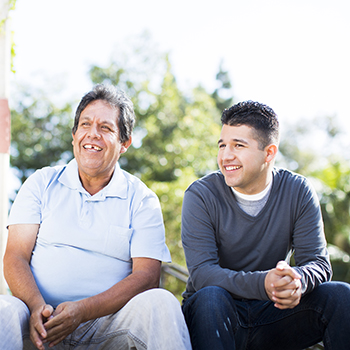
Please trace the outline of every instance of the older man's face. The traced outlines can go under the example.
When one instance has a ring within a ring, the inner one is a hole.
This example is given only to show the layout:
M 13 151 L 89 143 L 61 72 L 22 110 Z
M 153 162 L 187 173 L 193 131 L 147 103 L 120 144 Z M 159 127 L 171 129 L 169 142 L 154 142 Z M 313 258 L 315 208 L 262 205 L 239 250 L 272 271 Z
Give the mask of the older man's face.
M 129 141 L 122 144 L 119 138 L 119 131 L 117 123 L 119 115 L 119 110 L 112 108 L 109 104 L 102 100 L 96 100 L 88 105 L 81 113 L 77 130 L 73 137 L 73 149 L 75 158 L 78 164 L 80 178 L 84 184 L 84 179 L 99 178 L 109 179 L 113 173 L 115 165 L 121 154 L 125 152 L 131 143 L 131 138 Z

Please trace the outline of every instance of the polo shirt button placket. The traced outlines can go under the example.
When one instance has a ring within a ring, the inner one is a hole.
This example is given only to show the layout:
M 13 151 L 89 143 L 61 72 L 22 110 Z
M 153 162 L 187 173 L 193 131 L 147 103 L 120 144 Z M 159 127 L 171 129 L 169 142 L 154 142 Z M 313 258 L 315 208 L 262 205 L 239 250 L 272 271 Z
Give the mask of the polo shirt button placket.
M 86 199 L 88 200 L 85 200 L 83 206 L 82 215 L 80 221 L 82 227 L 85 228 L 89 228 L 91 225 L 91 214 L 90 216 L 91 207 L 92 203 L 90 199 Z

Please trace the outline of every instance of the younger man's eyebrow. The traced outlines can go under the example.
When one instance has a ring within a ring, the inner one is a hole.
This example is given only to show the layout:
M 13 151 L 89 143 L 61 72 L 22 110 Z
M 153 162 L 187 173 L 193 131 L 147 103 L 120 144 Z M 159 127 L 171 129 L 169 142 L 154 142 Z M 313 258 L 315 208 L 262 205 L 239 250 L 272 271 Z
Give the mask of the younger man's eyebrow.
M 243 139 L 234 139 L 236 138 L 232 139 L 232 141 L 239 143 L 243 143 L 247 145 L 250 143 Z M 218 144 L 222 143 L 223 141 L 224 143 L 223 139 L 219 139 Z
M 243 139 L 234 139 L 232 140 L 238 143 L 243 143 L 248 145 L 249 143 L 249 142 Z

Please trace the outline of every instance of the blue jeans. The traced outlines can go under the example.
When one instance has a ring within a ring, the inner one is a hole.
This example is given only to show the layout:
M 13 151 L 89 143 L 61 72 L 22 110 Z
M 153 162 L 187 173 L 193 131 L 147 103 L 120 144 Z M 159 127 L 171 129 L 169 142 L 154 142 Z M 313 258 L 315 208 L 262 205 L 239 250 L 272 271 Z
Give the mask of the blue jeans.
M 248 350 L 291 350 L 304 349 L 323 340 L 326 350 L 348 350 L 350 346 L 350 285 L 342 282 L 329 282 L 320 285 L 312 292 L 302 297 L 301 302 L 294 309 L 281 310 L 276 308 L 271 301 L 266 301 L 234 299 L 231 294 L 221 287 L 205 287 L 197 292 L 184 302 L 183 311 L 189 329 L 193 350 L 238 350 L 243 349 Z

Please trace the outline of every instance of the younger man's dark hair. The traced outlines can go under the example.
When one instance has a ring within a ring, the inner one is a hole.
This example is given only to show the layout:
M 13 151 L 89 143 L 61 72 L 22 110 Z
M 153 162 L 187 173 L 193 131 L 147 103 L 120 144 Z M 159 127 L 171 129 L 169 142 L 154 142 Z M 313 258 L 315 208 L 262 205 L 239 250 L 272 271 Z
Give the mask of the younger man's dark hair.
M 279 124 L 277 116 L 273 109 L 263 104 L 249 100 L 236 104 L 229 108 L 223 111 L 221 119 L 222 125 L 237 126 L 245 125 L 254 129 L 256 140 L 258 141 L 260 149 L 264 149 L 267 145 L 272 144 L 278 145 L 279 141 Z

